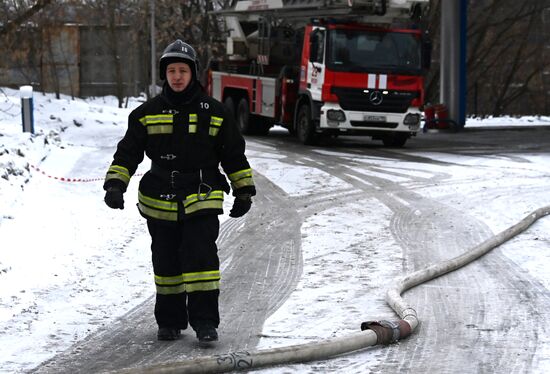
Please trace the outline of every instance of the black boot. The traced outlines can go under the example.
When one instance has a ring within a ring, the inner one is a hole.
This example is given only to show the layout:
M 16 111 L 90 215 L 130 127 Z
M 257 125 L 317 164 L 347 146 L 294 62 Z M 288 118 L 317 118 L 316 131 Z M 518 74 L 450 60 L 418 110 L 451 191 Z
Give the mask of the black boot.
M 216 341 L 218 341 L 218 335 L 216 330 L 214 327 L 206 325 L 207 326 L 202 326 L 197 329 L 196 332 L 197 337 L 200 343 L 208 343 Z
M 158 340 L 165 341 L 170 341 L 179 339 L 181 336 L 181 331 L 179 328 L 163 327 L 159 327 L 157 335 Z

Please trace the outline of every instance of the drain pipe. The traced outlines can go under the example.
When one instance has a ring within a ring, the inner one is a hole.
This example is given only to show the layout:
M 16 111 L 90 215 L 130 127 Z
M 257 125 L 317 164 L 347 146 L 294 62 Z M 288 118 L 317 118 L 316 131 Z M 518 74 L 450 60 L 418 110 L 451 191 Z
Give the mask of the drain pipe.
M 146 374 L 219 373 L 242 370 L 250 370 L 263 367 L 321 360 L 379 344 L 387 344 L 395 342 L 410 335 L 420 323 L 415 310 L 401 298 L 401 293 L 411 288 L 459 268 L 477 259 L 525 230 L 538 219 L 550 213 L 550 205 L 536 210 L 519 222 L 468 251 L 462 255 L 438 264 L 432 265 L 401 278 L 386 292 L 386 302 L 397 313 L 401 319 L 397 321 L 368 321 L 361 324 L 362 331 L 342 337 L 329 339 L 323 341 L 257 351 L 253 352 L 241 351 L 224 354 L 203 357 L 177 362 L 153 365 L 145 367 L 124 369 L 114 372 L 120 374 Z

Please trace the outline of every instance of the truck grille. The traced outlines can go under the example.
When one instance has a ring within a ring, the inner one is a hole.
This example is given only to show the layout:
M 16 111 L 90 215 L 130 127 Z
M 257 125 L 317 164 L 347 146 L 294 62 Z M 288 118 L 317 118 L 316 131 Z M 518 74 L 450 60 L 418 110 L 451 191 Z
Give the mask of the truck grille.
M 357 111 L 380 112 L 405 113 L 410 106 L 412 100 L 418 97 L 418 93 L 413 91 L 370 90 L 367 92 L 361 88 L 332 87 L 331 90 L 338 98 L 340 105 L 344 110 Z M 381 96 L 383 101 L 377 105 L 373 104 L 369 98 L 372 91 L 387 92 L 387 94 Z

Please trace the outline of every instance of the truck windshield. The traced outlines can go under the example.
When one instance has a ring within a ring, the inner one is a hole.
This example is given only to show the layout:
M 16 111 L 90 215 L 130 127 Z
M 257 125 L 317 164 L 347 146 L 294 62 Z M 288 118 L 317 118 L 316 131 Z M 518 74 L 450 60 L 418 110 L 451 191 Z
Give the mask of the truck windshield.
M 359 72 L 388 73 L 421 74 L 421 42 L 414 34 L 399 32 L 386 32 L 362 30 L 342 29 L 338 30 L 330 30 L 328 43 L 327 58 L 327 64 L 330 69 L 336 71 Z

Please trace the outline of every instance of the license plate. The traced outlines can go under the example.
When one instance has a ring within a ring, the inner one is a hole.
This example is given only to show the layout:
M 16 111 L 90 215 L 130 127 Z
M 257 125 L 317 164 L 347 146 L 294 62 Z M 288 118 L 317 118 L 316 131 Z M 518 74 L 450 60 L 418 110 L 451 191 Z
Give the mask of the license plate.
M 369 122 L 386 122 L 386 117 L 384 116 L 369 115 L 365 115 L 364 117 L 364 121 Z

